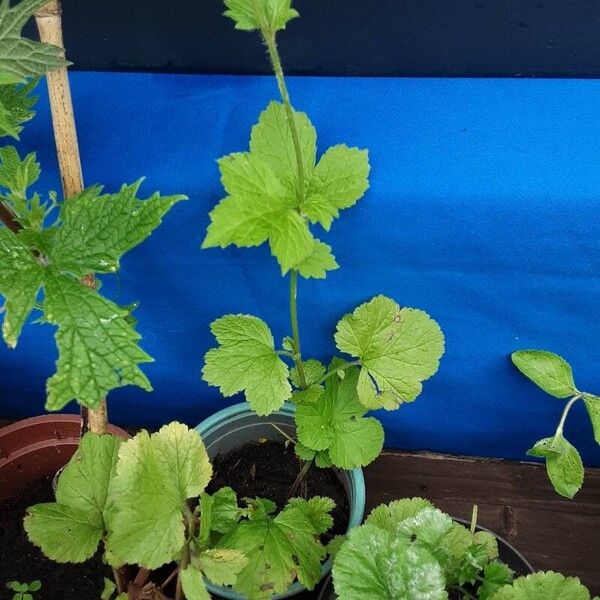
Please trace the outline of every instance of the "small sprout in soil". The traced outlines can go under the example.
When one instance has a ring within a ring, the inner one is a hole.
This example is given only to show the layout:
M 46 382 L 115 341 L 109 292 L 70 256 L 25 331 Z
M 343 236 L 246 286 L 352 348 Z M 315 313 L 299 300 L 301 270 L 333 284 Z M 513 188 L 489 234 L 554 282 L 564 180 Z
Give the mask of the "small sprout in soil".
M 34 600 L 34 594 L 41 590 L 42 585 L 40 580 L 35 580 L 29 583 L 22 583 L 15 581 L 7 582 L 6 587 L 10 590 L 15 592 L 11 600 Z

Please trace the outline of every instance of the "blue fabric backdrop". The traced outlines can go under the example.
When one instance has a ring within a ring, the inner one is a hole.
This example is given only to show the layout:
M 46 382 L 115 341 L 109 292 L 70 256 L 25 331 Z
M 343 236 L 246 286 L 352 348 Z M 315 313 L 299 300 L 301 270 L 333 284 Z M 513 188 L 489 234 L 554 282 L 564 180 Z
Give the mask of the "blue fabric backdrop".
M 447 350 L 438 374 L 426 383 L 421 398 L 396 412 L 383 414 L 388 446 L 520 459 L 536 439 L 553 433 L 564 403 L 539 392 L 515 371 L 507 357 L 514 348 L 541 347 L 561 353 L 573 363 L 579 387 L 599 393 L 600 233 L 600 81 L 427 79 L 291 78 L 290 87 L 296 107 L 309 113 L 318 130 L 320 151 L 340 141 L 370 149 L 372 168 L 371 191 L 321 238 L 331 244 L 342 268 L 323 281 L 300 282 L 300 319 L 305 355 L 326 359 L 333 351 L 332 332 L 339 317 L 376 293 L 388 294 L 404 305 L 423 308 L 439 321 L 445 333 Z M 157 361 L 145 368 L 154 385 L 154 394 L 130 388 L 110 394 L 110 412 L 114 423 L 154 425 L 176 418 L 192 424 L 238 399 L 223 399 L 199 379 L 203 355 L 212 344 L 208 323 L 228 311 L 253 313 L 267 320 L 278 339 L 288 333 L 287 288 L 267 248 L 200 251 L 209 211 L 222 196 L 215 158 L 247 148 L 250 127 L 277 90 L 272 78 L 256 77 L 74 73 L 72 79 L 86 183 L 103 182 L 110 191 L 145 174 L 144 192 L 186 193 L 191 199 L 177 206 L 154 236 L 124 259 L 120 276 L 105 278 L 104 291 L 121 304 L 141 300 L 138 316 L 144 347 Z M 52 373 L 55 356 L 52 326 L 28 326 L 16 351 L 0 347 L 0 416 L 19 417 L 43 412 L 45 379 Z M 45 89 L 41 89 L 39 114 L 22 135 L 21 151 L 37 150 L 45 171 L 38 189 L 59 188 Z M 582 448 L 586 463 L 600 465 L 600 457 L 582 406 L 577 406 L 565 434 Z

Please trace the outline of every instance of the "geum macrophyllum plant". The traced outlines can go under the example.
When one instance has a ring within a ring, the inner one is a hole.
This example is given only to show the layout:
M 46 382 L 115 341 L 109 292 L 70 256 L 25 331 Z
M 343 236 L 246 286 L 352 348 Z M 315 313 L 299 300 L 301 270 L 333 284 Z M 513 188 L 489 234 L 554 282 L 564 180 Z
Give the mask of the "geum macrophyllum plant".
M 282 591 L 297 577 L 308 587 L 313 587 L 321 576 L 320 564 L 327 553 L 318 538 L 331 527 L 332 502 L 327 498 L 293 499 L 276 515 L 274 503 L 264 499 L 245 500 L 246 508 L 239 508 L 234 491 L 225 487 L 210 495 L 204 492 L 213 471 L 198 432 L 178 423 L 172 423 L 150 436 L 145 430 L 126 442 L 115 436 L 88 433 L 83 437 L 78 452 L 60 476 L 56 490 L 56 502 L 31 506 L 25 521 L 25 527 L 32 542 L 39 546 L 48 557 L 56 561 L 78 563 L 91 558 L 103 542 L 106 560 L 114 569 L 119 591 L 124 594 L 125 590 L 116 569 L 125 564 L 138 565 L 150 570 L 175 562 L 173 572 L 162 585 L 147 584 L 142 597 L 165 598 L 163 592 L 170 581 L 177 575 L 175 599 L 209 600 L 203 577 L 218 585 L 232 585 L 251 600 L 260 600 Z M 115 586 L 108 584 L 108 598 Z M 129 585 L 129 592 L 134 593 L 136 588 Z
M 586 407 L 593 429 L 595 440 L 600 445 L 600 397 L 590 393 L 580 391 L 575 384 L 571 367 L 565 359 L 551 352 L 536 350 L 522 350 L 512 353 L 512 361 L 521 372 L 545 392 L 557 398 L 567 400 L 556 430 L 553 436 L 538 441 L 528 453 L 532 456 L 544 458 L 548 475 L 556 491 L 562 496 L 573 498 L 582 486 L 584 479 L 584 467 L 578 451 L 564 436 L 564 428 L 569 412 L 577 401 L 582 400 Z
M 475 510 L 470 529 L 455 521 L 420 497 L 395 501 L 375 508 L 362 526 L 352 531 L 336 553 L 332 572 L 335 591 L 341 600 L 590 600 L 590 594 L 577 578 L 567 578 L 554 572 L 538 573 L 513 580 L 514 572 L 499 559 L 497 539 L 490 533 L 476 530 L 476 514 Z
M 278 350 L 268 325 L 256 316 L 227 314 L 210 325 L 220 347 L 206 353 L 203 378 L 227 396 L 243 391 L 252 409 L 259 415 L 269 415 L 291 399 L 296 405 L 297 455 L 322 467 L 336 466 L 347 469 L 369 464 L 382 450 L 384 434 L 378 419 L 364 416 L 368 411 L 382 408 L 392 410 L 415 399 L 422 390 L 422 382 L 436 372 L 445 344 L 439 326 L 424 311 L 400 307 L 394 300 L 379 295 L 339 321 L 335 338 L 337 348 L 351 359 L 335 358 L 326 368 L 320 361 L 302 359 L 297 310 L 297 278 L 325 278 L 329 270 L 339 268 L 330 246 L 315 238 L 309 225 L 319 225 L 327 232 L 341 211 L 354 205 L 368 189 L 369 164 L 367 151 L 340 144 L 329 149 L 316 161 L 316 132 L 307 115 L 292 108 L 276 44 L 276 33 L 298 14 L 287 0 L 225 0 L 228 15 L 241 30 L 260 30 L 276 76 L 282 102 L 271 102 L 252 129 L 249 151 L 230 154 L 219 161 L 221 180 L 228 195 L 210 213 L 211 221 L 202 247 L 252 247 L 267 242 L 284 275 L 289 274 L 292 337 L 286 337 Z M 283 359 L 289 359 L 295 364 L 291 370 Z

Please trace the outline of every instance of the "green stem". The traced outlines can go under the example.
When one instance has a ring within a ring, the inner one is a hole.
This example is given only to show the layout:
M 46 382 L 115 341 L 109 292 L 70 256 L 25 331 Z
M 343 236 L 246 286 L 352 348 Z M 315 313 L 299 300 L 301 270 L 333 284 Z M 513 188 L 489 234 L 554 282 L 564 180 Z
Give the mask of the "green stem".
M 565 423 L 569 412 L 576 401 L 580 399 L 583 395 L 582 393 L 578 393 L 566 404 L 560 419 L 555 435 L 562 435 Z
M 354 366 L 360 365 L 360 361 L 356 360 L 358 361 L 353 361 L 345 364 L 336 369 L 330 371 L 324 376 L 322 378 L 318 383 L 318 385 L 322 385 L 324 383 L 329 379 L 335 375 L 337 375 L 340 371 L 344 371 Z
M 182 587 L 181 574 L 187 567 L 189 565 L 190 559 L 189 547 L 186 542 L 179 567 L 176 588 L 175 600 L 183 600 L 183 591 Z
M 290 272 L 290 314 L 292 333 L 294 344 L 294 360 L 298 373 L 302 389 L 306 389 L 308 385 L 305 373 L 304 366 L 301 355 L 301 349 L 299 331 L 297 308 L 297 287 L 298 273 L 295 269 Z

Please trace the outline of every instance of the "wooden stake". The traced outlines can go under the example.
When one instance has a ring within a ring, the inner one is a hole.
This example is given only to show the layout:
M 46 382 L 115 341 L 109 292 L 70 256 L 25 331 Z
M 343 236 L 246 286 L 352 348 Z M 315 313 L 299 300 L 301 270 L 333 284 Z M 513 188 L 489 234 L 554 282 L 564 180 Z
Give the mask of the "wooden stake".
M 67 69 L 62 68 L 49 72 L 46 76 L 49 94 L 54 134 L 62 183 L 64 198 L 67 199 L 83 191 L 84 186 L 74 113 Z M 38 11 L 35 17 L 41 41 L 64 49 L 62 26 L 62 14 L 60 0 L 52 0 Z M 103 400 L 97 409 L 82 408 L 82 432 L 90 431 L 99 435 L 107 432 L 107 413 L 106 404 Z M 91 274 L 82 279 L 82 283 L 92 288 L 96 288 L 96 280 Z

